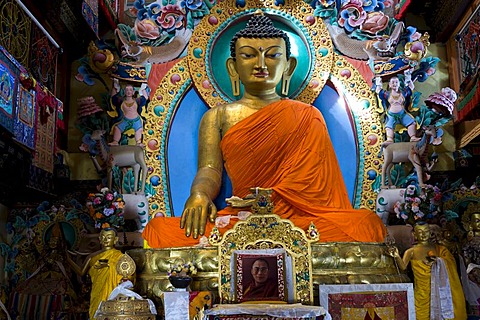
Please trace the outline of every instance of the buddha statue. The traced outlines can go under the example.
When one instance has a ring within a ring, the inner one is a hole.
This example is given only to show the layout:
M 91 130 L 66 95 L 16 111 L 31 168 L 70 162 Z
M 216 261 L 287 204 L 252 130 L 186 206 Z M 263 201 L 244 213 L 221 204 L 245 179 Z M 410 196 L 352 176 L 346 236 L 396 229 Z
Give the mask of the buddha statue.
M 272 189 L 271 199 L 275 207 L 274 212 L 284 219 L 289 219 L 297 226 L 306 230 L 313 221 L 320 233 L 320 241 L 338 241 L 383 242 L 386 231 L 381 219 L 370 210 L 352 208 L 324 119 L 319 110 L 310 105 L 283 97 L 277 93 L 276 88 L 281 81 L 281 95 L 286 95 L 297 61 L 290 53 L 290 42 L 287 34 L 274 26 L 270 18 L 257 11 L 249 20 L 246 27 L 235 34 L 230 44 L 231 57 L 225 62 L 234 94 L 239 96 L 241 83 L 245 92 L 238 101 L 216 106 L 207 111 L 201 120 L 199 132 L 198 169 L 190 190 L 190 195 L 186 201 L 181 218 L 155 217 L 147 225 L 142 235 L 151 247 L 167 247 L 190 246 L 198 243 L 198 237 L 209 233 L 218 216 L 236 216 L 238 212 L 247 209 L 230 206 L 218 211 L 213 202 L 219 192 L 222 181 L 222 172 L 224 167 L 231 181 L 234 196 L 245 198 L 250 194 L 250 189 L 256 187 Z M 220 232 L 232 227 L 237 220 L 232 219 Z
M 118 286 L 122 279 L 121 275 L 117 273 L 116 266 L 123 254 L 120 250 L 115 249 L 115 245 L 118 240 L 118 238 L 116 230 L 112 228 L 101 229 L 99 237 L 100 244 L 102 248 L 88 256 L 82 267 L 78 265 L 71 258 L 67 256 L 67 261 L 75 272 L 76 273 L 81 276 L 85 275 L 88 272 L 92 282 L 92 287 L 90 297 L 90 304 L 89 313 L 90 319 L 94 319 L 94 316 L 101 302 L 107 300 L 111 292 Z
M 431 241 L 431 237 L 430 226 L 424 222 L 419 222 L 414 227 L 414 235 L 416 240 L 416 244 L 405 251 L 402 259 L 396 247 L 391 247 L 388 252 L 395 260 L 398 266 L 401 270 L 405 270 L 410 264 L 412 269 L 414 278 L 414 292 L 416 315 L 416 320 L 443 319 L 467 319 L 466 312 L 465 298 L 457 271 L 455 259 L 445 246 L 437 244 Z
M 468 232 L 464 243 L 461 252 L 463 260 L 460 260 L 460 269 L 462 277 L 462 282 L 466 298 L 470 306 L 478 307 L 480 304 L 480 212 L 476 208 L 478 204 L 474 203 L 471 203 L 463 214 L 462 219 L 465 228 Z

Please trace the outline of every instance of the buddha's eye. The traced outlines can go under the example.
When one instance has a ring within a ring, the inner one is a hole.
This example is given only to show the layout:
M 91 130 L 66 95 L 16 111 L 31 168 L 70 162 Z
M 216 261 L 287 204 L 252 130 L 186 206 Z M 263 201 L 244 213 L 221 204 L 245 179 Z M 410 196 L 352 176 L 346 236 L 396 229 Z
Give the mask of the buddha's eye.
M 278 58 L 283 55 L 281 54 L 283 53 L 271 53 L 270 55 L 270 53 L 266 55 L 268 58 L 274 58 L 272 59 Z
M 240 56 L 243 58 L 248 59 L 254 57 L 254 56 L 253 54 L 245 53 L 240 53 Z

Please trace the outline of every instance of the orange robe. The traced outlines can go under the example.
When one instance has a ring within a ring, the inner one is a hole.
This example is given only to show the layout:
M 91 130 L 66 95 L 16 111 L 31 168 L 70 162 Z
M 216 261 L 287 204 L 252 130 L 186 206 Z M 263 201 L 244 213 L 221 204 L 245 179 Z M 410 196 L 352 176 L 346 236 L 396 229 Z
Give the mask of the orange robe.
M 297 226 L 305 230 L 313 221 L 320 232 L 320 242 L 336 241 L 383 242 L 386 230 L 380 218 L 371 211 L 363 209 L 357 210 L 352 208 L 323 116 L 315 107 L 293 100 L 281 100 L 267 106 L 230 128 L 222 138 L 221 145 L 225 168 L 232 182 L 233 195 L 244 197 L 248 195 L 251 187 L 273 188 L 272 200 L 275 208 L 274 212 L 282 218 L 289 219 Z M 143 236 L 151 247 L 173 247 L 195 245 L 199 240 L 184 237 L 184 230 L 179 229 L 179 218 L 154 218 L 146 226 Z M 238 210 L 228 207 L 219 211 L 219 215 L 235 214 Z M 219 231 L 223 232 L 237 221 L 232 219 L 230 225 Z M 206 234 L 210 232 L 212 225 L 208 224 Z M 351 161 L 356 161 L 354 154 Z

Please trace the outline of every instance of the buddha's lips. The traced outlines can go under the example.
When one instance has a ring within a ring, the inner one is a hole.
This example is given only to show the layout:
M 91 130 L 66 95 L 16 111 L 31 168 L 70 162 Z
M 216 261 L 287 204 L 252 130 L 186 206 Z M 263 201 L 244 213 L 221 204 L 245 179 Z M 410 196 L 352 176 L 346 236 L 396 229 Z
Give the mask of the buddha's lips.
M 260 78 L 268 77 L 269 75 L 269 73 L 267 72 L 257 72 L 259 73 L 255 73 L 254 76 L 257 77 L 262 77 Z

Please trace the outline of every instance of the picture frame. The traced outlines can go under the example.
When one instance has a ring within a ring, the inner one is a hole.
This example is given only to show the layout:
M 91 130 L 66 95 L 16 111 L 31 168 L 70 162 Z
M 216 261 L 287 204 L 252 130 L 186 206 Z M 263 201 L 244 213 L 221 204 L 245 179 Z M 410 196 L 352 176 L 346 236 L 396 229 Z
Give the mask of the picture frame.
M 26 89 L 21 85 L 19 87 L 19 95 L 18 112 L 18 116 L 19 120 L 29 127 L 33 127 L 34 122 L 35 108 L 35 94 Z
M 239 303 L 256 301 L 261 302 L 270 302 L 285 303 L 289 301 L 288 289 L 290 281 L 287 276 L 287 270 L 291 270 L 289 261 L 285 249 L 258 249 L 256 250 L 237 250 L 233 252 L 231 260 L 231 266 L 233 281 L 231 281 L 232 286 L 231 291 L 235 301 Z
M 365 284 L 343 285 L 319 285 L 319 295 L 320 305 L 326 309 L 327 313 L 326 320 L 365 319 L 372 319 L 411 320 L 416 320 L 413 283 L 391 283 L 387 284 Z
M 9 70 L 7 66 L 0 61 L 0 110 L 10 118 L 13 116 L 14 108 L 14 100 L 15 78 L 11 71 Z

